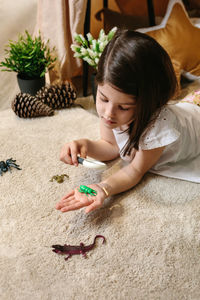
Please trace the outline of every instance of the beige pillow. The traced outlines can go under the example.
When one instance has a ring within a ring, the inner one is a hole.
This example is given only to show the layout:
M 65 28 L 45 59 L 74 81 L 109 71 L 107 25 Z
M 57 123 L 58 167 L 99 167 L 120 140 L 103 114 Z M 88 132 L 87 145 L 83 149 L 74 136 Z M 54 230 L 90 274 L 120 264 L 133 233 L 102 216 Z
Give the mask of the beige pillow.
M 163 46 L 168 53 L 174 63 L 175 60 L 177 66 L 179 65 L 180 69 L 190 73 L 196 76 L 200 76 L 200 28 L 195 27 L 191 22 L 186 11 L 182 1 L 180 0 L 170 0 L 167 9 L 165 16 L 162 21 L 160 25 L 136 30 L 141 32 L 146 33 L 155 39 Z M 178 72 L 178 69 L 175 71 Z

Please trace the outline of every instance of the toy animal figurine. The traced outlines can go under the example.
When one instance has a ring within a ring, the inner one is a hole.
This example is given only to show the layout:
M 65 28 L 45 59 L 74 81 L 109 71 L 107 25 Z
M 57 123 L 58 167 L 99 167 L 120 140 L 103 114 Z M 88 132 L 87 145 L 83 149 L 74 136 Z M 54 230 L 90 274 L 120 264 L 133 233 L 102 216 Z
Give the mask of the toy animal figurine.
M 9 170 L 11 173 L 11 167 L 13 167 L 19 170 L 21 170 L 21 168 L 16 163 L 15 164 L 16 160 L 14 160 L 11 158 L 9 159 L 7 159 L 6 162 L 2 161 L 0 161 L 0 174 L 2 177 L 3 173 L 3 172 L 7 172 Z
M 53 180 L 55 180 L 59 183 L 63 183 L 64 181 L 64 177 L 70 178 L 69 177 L 67 174 L 62 174 L 60 175 L 56 175 L 52 177 L 50 181 L 53 182 Z
M 69 255 L 64 259 L 67 260 L 73 255 L 80 254 L 81 254 L 86 258 L 87 258 L 86 253 L 87 252 L 93 249 L 95 245 L 95 242 L 97 238 L 102 238 L 103 240 L 103 244 L 105 241 L 105 237 L 101 235 L 96 235 L 92 244 L 86 246 L 82 243 L 81 242 L 79 246 L 75 246 L 64 244 L 63 246 L 59 245 L 53 245 L 52 248 L 55 248 L 52 251 L 58 254 L 65 254 Z
M 84 185 L 80 185 L 79 192 L 84 193 L 88 196 L 89 195 L 96 196 L 97 194 L 98 193 L 94 190 Z

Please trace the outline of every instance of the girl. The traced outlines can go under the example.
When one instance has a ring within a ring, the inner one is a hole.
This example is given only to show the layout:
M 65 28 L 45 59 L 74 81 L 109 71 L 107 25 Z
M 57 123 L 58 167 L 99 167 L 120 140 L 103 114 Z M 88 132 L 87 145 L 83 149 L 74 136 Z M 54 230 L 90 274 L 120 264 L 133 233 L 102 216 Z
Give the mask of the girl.
M 169 57 L 165 50 L 152 38 L 144 34 L 128 30 L 118 30 L 103 52 L 99 62 L 96 80 L 98 84 L 96 107 L 100 120 L 100 140 L 94 141 L 83 139 L 73 141 L 64 145 L 61 151 L 60 159 L 67 164 L 78 166 L 77 155 L 84 157 L 89 156 L 102 161 L 112 160 L 120 156 L 129 163 L 102 182 L 87 185 L 97 191 L 97 196 L 88 197 L 76 188 L 63 197 L 55 207 L 63 212 L 86 207 L 85 211 L 90 212 L 100 207 L 107 197 L 127 190 L 137 185 L 147 171 L 162 175 L 196 182 L 200 182 L 200 109 L 197 105 L 186 103 L 181 103 L 170 105 L 166 103 L 175 94 L 177 83 L 173 67 Z

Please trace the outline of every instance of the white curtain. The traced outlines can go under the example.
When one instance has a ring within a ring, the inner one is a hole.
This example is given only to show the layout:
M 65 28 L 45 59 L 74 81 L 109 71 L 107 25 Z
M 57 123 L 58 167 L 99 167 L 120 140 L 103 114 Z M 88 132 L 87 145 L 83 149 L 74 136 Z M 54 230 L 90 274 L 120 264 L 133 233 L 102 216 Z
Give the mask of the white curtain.
M 80 60 L 73 58 L 73 53 L 70 46 L 73 42 L 73 36 L 74 32 L 81 33 L 83 34 L 85 17 L 86 12 L 87 0 L 38 0 L 37 15 L 37 21 L 34 35 L 38 35 L 39 29 L 45 42 L 49 39 L 49 44 L 51 48 L 56 47 L 56 52 L 57 60 L 55 66 L 49 73 L 49 79 L 50 83 L 62 82 L 80 74 L 81 72 L 82 63 Z

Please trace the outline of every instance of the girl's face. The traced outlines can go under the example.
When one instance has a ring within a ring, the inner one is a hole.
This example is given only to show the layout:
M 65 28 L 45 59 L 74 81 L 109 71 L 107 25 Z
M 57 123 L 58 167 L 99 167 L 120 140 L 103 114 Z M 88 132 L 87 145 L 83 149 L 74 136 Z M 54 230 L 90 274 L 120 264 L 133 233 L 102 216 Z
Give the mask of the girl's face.
M 134 113 L 136 105 L 135 102 L 134 98 L 130 95 L 125 94 L 119 91 L 110 85 L 106 83 L 102 85 L 98 85 L 97 95 L 96 100 L 96 106 L 97 112 L 99 116 L 103 121 L 106 126 L 112 129 L 128 124 L 134 119 Z

